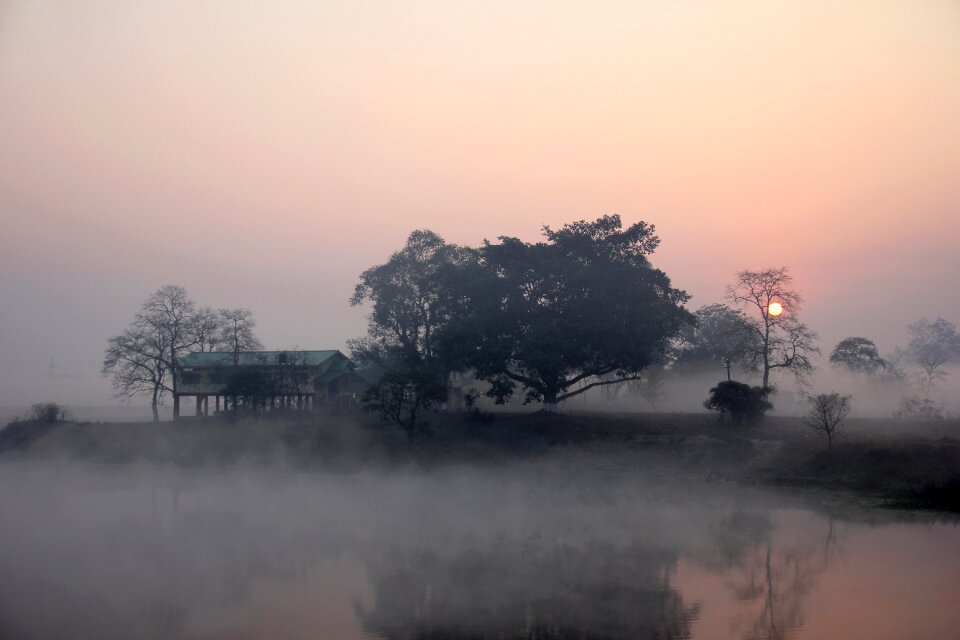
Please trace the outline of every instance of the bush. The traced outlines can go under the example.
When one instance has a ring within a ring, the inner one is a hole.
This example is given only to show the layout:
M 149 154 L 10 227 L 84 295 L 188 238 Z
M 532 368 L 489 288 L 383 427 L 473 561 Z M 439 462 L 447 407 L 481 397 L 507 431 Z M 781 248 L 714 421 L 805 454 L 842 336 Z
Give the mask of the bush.
M 395 422 L 405 431 L 411 446 L 417 434 L 423 431 L 425 426 L 421 414 L 446 399 L 445 390 L 430 371 L 413 368 L 387 372 L 366 390 L 361 401 L 366 410 L 378 413 L 385 419 Z
M 899 420 L 942 420 L 946 418 L 942 405 L 938 405 L 930 399 L 914 396 L 903 399 L 898 410 L 893 413 L 894 417 Z
M 722 381 L 710 390 L 710 395 L 704 404 L 707 409 L 718 412 L 722 420 L 734 424 L 752 424 L 761 419 L 768 410 L 772 409 L 772 404 L 766 399 L 771 392 L 771 388 L 754 387 L 735 381 Z
M 54 402 L 49 402 L 45 403 L 38 403 L 32 405 L 28 414 L 27 419 L 38 423 L 51 424 L 69 419 L 69 412 L 66 407 Z

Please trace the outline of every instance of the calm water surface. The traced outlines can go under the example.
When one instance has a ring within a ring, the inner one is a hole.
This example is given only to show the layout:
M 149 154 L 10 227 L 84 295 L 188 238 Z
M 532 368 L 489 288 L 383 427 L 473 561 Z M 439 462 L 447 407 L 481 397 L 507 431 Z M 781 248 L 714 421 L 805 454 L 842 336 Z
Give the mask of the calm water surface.
M 697 478 L 637 470 L 588 468 L 575 458 L 492 469 L 416 470 L 341 475 L 254 471 L 195 472 L 152 467 L 99 468 L 47 463 L 0 464 L 0 638 L 368 639 L 751 638 L 960 638 L 960 530 L 954 521 L 899 514 L 814 508 L 782 496 Z

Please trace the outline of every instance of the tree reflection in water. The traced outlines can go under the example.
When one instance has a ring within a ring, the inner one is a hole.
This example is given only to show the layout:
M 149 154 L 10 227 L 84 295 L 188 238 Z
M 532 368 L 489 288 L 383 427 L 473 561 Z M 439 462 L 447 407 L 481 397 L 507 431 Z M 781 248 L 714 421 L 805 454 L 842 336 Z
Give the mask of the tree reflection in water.
M 697 606 L 687 606 L 670 584 L 670 572 L 677 558 L 673 553 L 634 544 L 625 548 L 605 543 L 591 543 L 581 547 L 563 546 L 533 550 L 518 547 L 466 551 L 446 558 L 434 550 L 382 556 L 368 566 L 374 596 L 371 608 L 357 603 L 357 613 L 367 631 L 388 640 L 475 639 L 627 639 L 673 639 L 689 637 L 690 624 L 697 614 Z
M 745 640 L 784 640 L 801 627 L 804 620 L 803 602 L 814 589 L 819 578 L 828 568 L 835 557 L 843 557 L 833 517 L 829 517 L 825 531 L 819 534 L 809 531 L 795 532 L 799 535 L 790 536 L 791 531 L 783 526 L 768 531 L 764 541 L 748 550 L 731 575 L 729 584 L 738 601 L 756 603 L 734 621 L 734 626 Z

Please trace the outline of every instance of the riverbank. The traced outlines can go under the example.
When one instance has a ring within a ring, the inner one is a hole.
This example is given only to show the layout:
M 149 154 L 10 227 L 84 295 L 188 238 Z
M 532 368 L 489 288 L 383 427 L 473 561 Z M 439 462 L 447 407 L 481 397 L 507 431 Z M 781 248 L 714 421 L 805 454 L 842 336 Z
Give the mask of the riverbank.
M 457 465 L 494 465 L 525 460 L 555 459 L 561 465 L 585 465 L 617 472 L 690 475 L 705 479 L 800 489 L 871 506 L 960 512 L 960 420 L 913 423 L 874 419 L 850 420 L 845 435 L 828 450 L 825 441 L 794 418 L 772 417 L 753 427 L 723 427 L 709 414 L 504 414 L 477 416 L 453 414 L 430 416 L 429 429 L 411 446 L 398 428 L 367 415 L 254 420 L 188 419 L 175 423 L 14 422 L 0 432 L 0 459 L 59 459 L 111 464 L 149 463 L 190 467 L 223 466 L 280 466 L 348 473 L 370 467 L 391 468 L 413 464 L 429 468 Z

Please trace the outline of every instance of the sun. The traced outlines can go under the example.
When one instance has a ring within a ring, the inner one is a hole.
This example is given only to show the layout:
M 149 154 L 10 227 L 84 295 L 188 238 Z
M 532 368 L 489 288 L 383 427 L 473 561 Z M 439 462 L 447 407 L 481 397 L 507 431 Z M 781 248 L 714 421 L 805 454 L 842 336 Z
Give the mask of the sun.
M 780 315 L 783 311 L 782 305 L 778 302 L 771 302 L 768 306 L 768 311 L 769 315 L 775 317 Z

